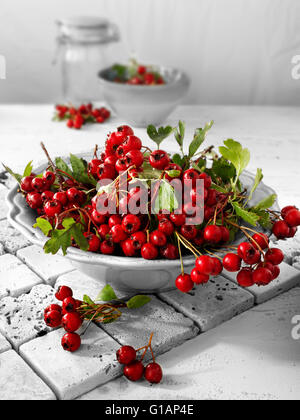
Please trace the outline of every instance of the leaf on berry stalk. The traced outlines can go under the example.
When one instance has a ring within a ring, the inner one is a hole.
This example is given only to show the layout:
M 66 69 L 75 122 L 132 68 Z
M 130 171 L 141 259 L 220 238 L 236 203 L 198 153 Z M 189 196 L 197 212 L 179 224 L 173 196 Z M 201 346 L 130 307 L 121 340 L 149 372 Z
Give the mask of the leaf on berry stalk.
M 181 121 L 179 121 L 178 127 L 175 131 L 175 138 L 183 153 L 183 142 L 185 135 L 185 123 Z
M 153 125 L 149 125 L 147 129 L 148 136 L 157 144 L 159 150 L 160 145 L 164 139 L 165 139 L 170 136 L 172 132 L 174 132 L 175 129 L 174 128 L 170 126 L 164 127 L 159 127 L 157 131 L 156 127 Z
M 215 160 L 213 161 L 212 170 L 212 176 L 213 180 L 217 178 L 221 178 L 224 183 L 226 183 L 235 178 L 236 174 L 236 170 L 233 164 L 228 162 L 224 157 L 219 158 L 221 159 Z
M 6 171 L 7 172 L 16 179 L 16 181 L 20 184 L 21 184 L 22 176 L 19 174 L 15 173 L 7 166 L 2 163 L 3 166 Z
M 88 295 L 84 295 L 83 298 L 83 302 L 89 305 L 95 305 L 95 301 L 94 303 L 93 301 Z
M 23 177 L 26 177 L 31 175 L 33 169 L 32 162 L 33 161 L 30 161 L 25 168 L 23 175 Z
M 139 295 L 135 296 L 128 301 L 126 302 L 128 309 L 136 309 L 141 307 L 147 304 L 151 301 L 151 298 L 148 296 L 142 295 Z
M 208 132 L 212 127 L 214 123 L 214 121 L 209 121 L 211 122 L 207 123 L 203 129 L 201 128 L 196 129 L 194 136 L 194 138 L 189 147 L 189 153 L 188 157 L 191 159 L 196 153 L 204 141 Z
M 55 164 L 57 168 L 70 175 L 71 176 L 73 176 L 73 174 L 71 170 L 67 164 L 68 163 L 64 162 L 62 158 L 56 158 L 55 160 Z
M 255 212 L 259 217 L 258 223 L 261 224 L 259 225 L 265 229 L 271 230 L 272 228 L 272 224 L 270 215 L 267 211 L 263 210 L 255 210 Z M 254 209 L 253 210 L 254 212 Z
M 166 210 L 170 212 L 170 213 L 177 209 L 179 204 L 175 194 L 175 190 L 174 189 L 170 183 L 164 180 L 161 180 L 158 195 L 154 205 L 154 213 L 157 214 L 162 210 Z
M 252 198 L 255 191 L 263 179 L 263 176 L 262 169 L 258 168 L 257 171 L 253 186 L 251 190 L 248 198 L 245 204 L 246 205 Z
M 82 251 L 87 251 L 89 247 L 88 241 L 83 234 L 82 229 L 82 225 L 77 223 L 73 218 L 67 218 L 62 221 L 63 229 L 56 229 L 51 231 L 51 239 L 47 241 L 44 247 L 45 253 L 49 253 L 56 254 L 61 248 L 64 255 L 66 255 L 66 251 L 72 244 L 72 238 Z
M 73 176 L 76 180 L 77 181 L 86 184 L 91 184 L 95 186 L 97 185 L 97 181 L 92 177 L 89 176 L 87 169 L 87 163 L 82 159 L 72 154 L 70 154 L 70 160 L 73 171 Z
M 49 221 L 43 218 L 37 218 L 36 220 L 36 224 L 33 225 L 34 228 L 38 228 L 42 231 L 45 236 L 48 236 L 51 230 L 52 232 L 53 228 Z
M 224 143 L 226 147 L 222 146 L 218 148 L 220 152 L 225 159 L 231 162 L 234 166 L 236 170 L 236 175 L 235 186 L 237 181 L 241 174 L 248 165 L 250 160 L 250 153 L 248 149 L 243 149 L 241 144 L 231 139 L 227 139 Z
M 145 161 L 142 166 L 143 172 L 139 173 L 138 177 L 141 179 L 145 180 L 158 179 L 161 177 L 162 171 L 155 169 L 151 166 L 149 162 Z
M 106 285 L 99 294 L 96 299 L 96 301 L 110 302 L 111 301 L 118 299 L 113 288 L 109 285 Z
M 271 208 L 274 204 L 277 198 L 277 196 L 276 194 L 272 194 L 264 199 L 254 206 L 253 210 L 263 210 Z
M 246 223 L 248 223 L 253 226 L 256 226 L 259 219 L 259 216 L 255 213 L 247 210 L 241 207 L 238 203 L 234 202 L 231 203 L 238 217 L 242 218 Z
M 168 170 L 170 171 L 166 171 L 166 174 L 171 178 L 176 178 L 180 176 L 181 172 L 182 171 L 176 170 Z
M 182 167 L 183 167 L 184 161 L 183 163 L 183 159 L 179 154 L 175 154 L 172 158 L 173 163 L 174 163 Z

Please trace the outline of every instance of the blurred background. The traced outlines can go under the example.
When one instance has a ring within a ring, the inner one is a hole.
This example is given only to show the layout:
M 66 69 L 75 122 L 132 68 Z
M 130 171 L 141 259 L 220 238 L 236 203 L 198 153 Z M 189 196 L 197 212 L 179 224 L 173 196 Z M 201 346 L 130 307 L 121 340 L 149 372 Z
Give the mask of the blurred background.
M 0 17 L 0 54 L 6 57 L 7 77 L 5 83 L 0 82 L 0 103 L 55 103 L 60 94 L 60 68 L 52 63 L 57 55 L 56 38 L 57 34 L 56 19 L 70 16 L 85 15 L 105 17 L 118 26 L 122 40 L 111 51 L 111 61 L 119 61 L 134 55 L 141 62 L 175 66 L 183 69 L 192 78 L 192 86 L 184 103 L 197 104 L 241 104 L 300 105 L 300 83 L 296 83 L 291 76 L 293 55 L 300 54 L 300 0 L 113 0 L 54 0 L 50 1 L 30 0 L 1 0 Z

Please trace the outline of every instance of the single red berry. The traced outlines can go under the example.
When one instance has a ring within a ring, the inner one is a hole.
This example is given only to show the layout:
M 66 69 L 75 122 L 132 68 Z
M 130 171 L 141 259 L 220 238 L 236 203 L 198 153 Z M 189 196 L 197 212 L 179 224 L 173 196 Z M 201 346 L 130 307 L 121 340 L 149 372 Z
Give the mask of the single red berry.
M 186 293 L 190 292 L 193 289 L 194 285 L 190 275 L 186 274 L 182 274 L 178 276 L 175 283 L 176 286 L 181 292 Z
M 97 210 L 93 210 L 91 217 L 93 221 L 96 225 L 100 225 L 104 224 L 106 220 L 106 216 L 97 212 Z
M 28 193 L 33 191 L 32 182 L 34 178 L 33 176 L 29 176 L 22 178 L 21 183 L 21 190 L 24 192 Z
M 265 261 L 258 264 L 257 268 L 267 268 L 272 274 L 272 280 L 273 280 L 277 277 L 277 273 L 279 276 L 280 271 L 279 267 L 270 263 L 271 262 L 265 262 Z M 279 273 L 278 271 L 279 269 Z
M 97 171 L 99 166 L 103 163 L 102 160 L 98 159 L 94 159 L 90 161 L 88 165 L 88 170 L 95 178 L 97 175 Z
M 128 136 L 122 145 L 125 148 L 126 152 L 125 154 L 129 152 L 131 150 L 141 150 L 142 146 L 142 144 L 141 140 L 137 137 L 133 135 L 129 135 L 131 136 Z
M 98 229 L 98 233 L 102 239 L 106 239 L 107 235 L 109 235 L 110 231 L 110 229 L 109 225 L 105 224 L 101 224 L 99 228 Z
M 215 211 L 215 208 L 213 207 L 205 206 L 204 213 L 204 219 L 206 222 L 212 219 L 214 215 Z
M 138 231 L 141 225 L 140 219 L 135 215 L 129 214 L 124 217 L 122 221 L 122 227 L 124 231 L 128 234 L 132 234 Z
M 223 270 L 223 266 L 221 261 L 217 258 L 213 258 L 212 256 L 213 264 L 213 269 L 211 274 L 212 276 L 216 276 L 220 275 Z
M 145 66 L 141 65 L 140 65 L 137 70 L 138 74 L 143 75 L 146 73 L 147 69 Z
M 113 180 L 115 178 L 116 174 L 115 166 L 114 165 L 110 165 L 106 163 L 100 164 L 97 170 L 97 175 L 99 179 L 100 180 L 109 179 Z
M 44 210 L 47 216 L 49 217 L 53 217 L 61 213 L 62 211 L 62 206 L 60 202 L 58 201 L 52 200 L 54 201 L 48 201 L 44 206 Z
M 141 361 L 138 361 L 136 360 L 125 366 L 123 372 L 125 377 L 131 381 L 135 382 L 139 380 L 143 377 L 144 371 L 144 366 Z
M 45 181 L 41 178 L 34 178 L 32 181 L 32 186 L 33 190 L 37 192 L 41 192 L 45 190 L 45 185 L 46 187 Z
M 79 335 L 75 333 L 68 333 L 64 335 L 61 342 L 62 346 L 65 351 L 74 352 L 78 350 L 80 348 L 81 344 L 81 339 Z
M 121 216 L 117 215 L 113 215 L 109 217 L 108 224 L 110 228 L 111 228 L 116 225 L 120 225 L 122 223 L 122 219 Z
M 247 242 L 241 242 L 243 243 L 239 244 L 237 252 L 239 257 L 244 260 L 245 264 L 253 265 L 259 262 L 261 258 L 260 252 L 256 249 L 254 248 L 253 244 L 251 244 Z
M 168 154 L 165 151 L 161 150 L 157 150 L 153 152 L 152 152 L 149 158 L 150 165 L 154 168 L 159 170 L 163 170 L 169 165 L 170 161 Z
M 134 131 L 133 130 L 130 126 L 126 125 L 123 125 L 117 128 L 117 133 L 122 139 L 124 141 L 126 137 L 131 136 L 129 135 L 134 135 Z
M 130 166 L 134 166 L 137 168 L 138 168 L 142 165 L 144 161 L 144 157 L 143 153 L 139 150 L 133 149 L 135 150 L 130 150 L 126 155 L 126 160 L 128 167 Z
M 197 235 L 197 230 L 195 226 L 193 225 L 182 225 L 180 231 L 181 235 L 186 239 L 190 241 L 195 239 Z
M 127 235 L 123 228 L 121 224 L 116 224 L 118 225 L 114 225 L 111 229 L 110 232 L 112 240 L 115 243 L 119 243 L 127 239 Z
M 148 73 L 144 75 L 145 84 L 147 85 L 151 85 L 155 84 L 155 78 L 154 74 L 150 73 Z
M 59 311 L 54 310 L 47 312 L 44 316 L 44 318 L 46 325 L 52 328 L 55 328 L 60 326 L 62 321 L 62 313 Z
M 77 307 L 77 303 L 75 299 L 72 297 L 68 297 L 63 300 L 62 308 L 63 312 L 67 313 L 71 312 L 75 312 Z
M 269 262 L 274 265 L 278 265 L 282 263 L 284 259 L 284 255 L 282 251 L 280 249 L 276 248 L 270 248 L 265 255 L 265 259 L 268 263 Z
M 210 176 L 209 175 L 205 173 L 201 173 L 199 176 L 199 179 L 202 179 L 204 181 L 204 185 L 205 189 L 209 189 L 210 188 L 212 184 L 212 180 Z
M 80 316 L 77 312 L 73 312 L 71 313 L 67 313 L 63 316 L 62 321 L 62 326 L 65 330 L 67 332 L 72 333 L 76 331 L 80 328 L 82 324 L 82 320 Z
M 63 206 L 67 205 L 68 201 L 68 198 L 66 192 L 60 191 L 56 193 L 55 193 L 53 197 L 54 200 L 60 202 Z
M 115 167 L 116 163 L 118 159 L 115 155 L 111 155 L 111 156 L 106 157 L 104 163 L 105 164 L 110 165 Z
M 43 202 L 41 196 L 41 194 L 37 193 L 28 193 L 26 197 L 26 200 L 28 204 L 31 208 L 36 210 L 37 209 L 41 208 L 43 206 Z
M 288 232 L 287 238 L 293 238 L 296 234 L 298 230 L 297 227 L 290 227 L 289 230 L 289 234 Z
M 217 204 L 217 194 L 216 190 L 210 189 L 209 188 L 205 205 L 211 207 L 209 206 L 213 206 Z
M 179 252 L 177 247 L 173 244 L 170 243 L 160 249 L 160 252 L 163 257 L 169 260 L 176 260 L 179 256 Z
M 269 239 L 267 235 L 263 233 L 257 233 L 253 235 L 252 238 L 255 242 L 252 241 L 252 245 L 256 248 L 259 249 L 258 246 L 263 250 L 269 247 Z
M 73 128 L 74 127 L 74 123 L 72 119 L 68 119 L 66 124 L 68 128 Z
M 44 311 L 44 315 L 45 315 L 49 312 L 53 311 L 57 311 L 61 313 L 62 311 L 62 310 L 61 306 L 60 306 L 56 304 L 52 304 L 47 307 L 46 307 Z
M 193 169 L 189 169 L 183 173 L 183 182 L 188 181 L 192 181 L 192 187 L 194 188 L 196 185 L 196 180 L 200 178 L 200 174 L 195 170 Z
M 116 352 L 118 362 L 121 364 L 127 365 L 135 361 L 136 359 L 136 351 L 133 347 L 129 346 L 123 346 Z
M 254 285 L 255 284 L 252 273 L 252 270 L 248 268 L 243 268 L 237 275 L 237 281 L 240 286 L 245 287 L 250 287 Z
M 43 202 L 45 202 L 53 200 L 54 194 L 52 191 L 45 191 L 41 194 L 41 198 Z
M 129 165 L 127 159 L 123 158 L 119 159 L 118 159 L 115 165 L 115 168 L 117 172 L 122 172 L 126 171 L 129 167 Z
M 280 269 L 278 265 L 274 265 L 276 266 L 273 266 L 273 270 L 272 274 L 273 276 L 273 280 L 279 277 L 280 273 Z
M 50 171 L 46 171 L 43 175 L 43 179 L 47 184 L 48 185 L 53 185 L 56 179 L 56 177 L 54 173 Z
M 161 382 L 163 377 L 163 374 L 161 366 L 159 364 L 152 362 L 154 363 L 149 363 L 146 367 L 144 374 L 145 379 L 150 383 L 154 383 L 157 384 Z
M 283 219 L 286 217 L 287 213 L 291 210 L 297 209 L 298 210 L 295 206 L 288 206 L 284 207 L 281 211 L 281 215 Z
M 88 242 L 89 247 L 88 250 L 90 252 L 97 252 L 99 251 L 101 242 L 99 238 L 94 234 L 83 233 L 86 238 Z
M 155 246 L 151 243 L 147 243 L 143 245 L 141 249 L 141 257 L 147 260 L 153 260 L 157 258 L 158 256 L 158 250 L 156 246 Z
M 209 275 L 201 273 L 201 272 L 196 269 L 198 268 L 194 268 L 191 272 L 191 280 L 196 284 L 206 284 L 209 280 Z
M 131 239 L 127 239 L 121 243 L 121 247 L 123 252 L 125 256 L 130 257 L 136 257 L 137 255 L 137 251 L 138 251 L 135 247 L 133 242 Z
M 213 225 L 208 225 L 204 230 L 204 239 L 205 241 L 213 244 L 217 244 L 221 242 L 222 238 L 222 232 L 219 226 Z
M 71 187 L 73 188 L 68 189 L 66 193 L 67 195 L 67 197 L 70 203 L 77 204 L 82 200 L 82 197 L 79 190 L 77 188 Z
M 275 222 L 272 229 L 272 233 L 278 238 L 276 239 L 284 239 L 288 236 L 290 229 L 290 228 L 285 221 L 280 221 L 282 220 Z
M 112 255 L 114 253 L 115 249 L 115 247 L 112 241 L 110 240 L 106 240 L 101 243 L 100 248 L 101 253 L 105 255 Z
M 241 266 L 241 258 L 236 254 L 232 253 L 228 253 L 228 254 L 224 256 L 223 261 L 223 266 L 227 271 L 231 272 L 235 272 L 240 270 Z
M 179 214 L 171 213 L 170 215 L 170 219 L 175 226 L 179 227 L 185 224 L 186 220 L 186 215 L 182 213 L 183 214 Z
M 285 217 L 284 220 L 290 227 L 296 227 L 300 226 L 300 211 L 296 209 L 289 210 Z
M 196 261 L 196 267 L 199 272 L 203 274 L 210 275 L 212 274 L 214 267 L 214 262 L 213 262 L 211 257 L 207 255 L 203 255 L 199 257 L 198 257 Z
M 173 223 L 169 220 L 165 218 L 159 221 L 158 230 L 162 232 L 166 235 L 168 236 L 172 235 L 174 231 L 174 227 Z
M 140 231 L 138 232 L 136 232 L 130 236 L 130 240 L 132 241 L 132 245 L 135 250 L 140 250 L 142 247 L 147 241 L 147 237 L 145 233 L 146 232 Z
M 222 237 L 221 242 L 226 243 L 229 241 L 230 237 L 230 233 L 229 229 L 224 226 L 220 226 Z
M 74 296 L 73 295 L 73 293 L 72 289 L 67 286 L 60 286 L 57 291 L 55 295 L 56 298 L 60 301 L 64 301 L 66 298 Z
M 151 233 L 150 238 L 151 243 L 156 246 L 159 247 L 165 246 L 167 243 L 167 239 L 166 235 L 162 232 L 158 230 L 156 230 Z
M 265 286 L 271 283 L 273 276 L 271 272 L 271 271 L 266 268 L 257 268 L 253 273 L 253 280 L 255 284 L 261 286 Z

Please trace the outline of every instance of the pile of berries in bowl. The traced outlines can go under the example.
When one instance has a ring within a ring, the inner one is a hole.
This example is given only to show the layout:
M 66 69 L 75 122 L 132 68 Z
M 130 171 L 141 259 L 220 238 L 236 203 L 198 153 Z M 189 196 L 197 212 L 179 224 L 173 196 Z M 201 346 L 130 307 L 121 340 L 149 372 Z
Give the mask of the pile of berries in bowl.
M 234 140 L 226 140 L 217 154 L 213 147 L 201 148 L 213 121 L 196 131 L 185 153 L 185 124 L 180 121 L 177 127 L 168 126 L 157 129 L 152 125 L 148 127 L 147 133 L 157 146 L 154 150 L 145 147 L 129 125 L 123 125 L 107 136 L 102 153 L 95 147 L 94 156 L 88 161 L 70 154 L 70 164 L 61 158 L 52 159 L 43 145 L 48 161 L 45 170 L 39 174 L 32 174 L 32 165 L 27 165 L 23 175 L 12 173 L 19 182 L 21 193 L 25 196 L 28 206 L 36 212 L 35 228 L 39 228 L 44 234 L 43 246 L 46 253 L 56 254 L 60 250 L 72 260 L 81 270 L 94 277 L 116 284 L 120 288 L 154 292 L 176 287 L 183 292 L 189 292 L 195 285 L 206 284 L 211 277 L 221 274 L 223 269 L 237 273 L 237 281 L 243 288 L 255 285 L 266 286 L 279 277 L 279 267 L 284 257 L 280 249 L 270 247 L 269 235 L 273 232 L 279 240 L 294 236 L 300 223 L 300 211 L 293 206 L 286 207 L 281 212 L 274 209 L 276 194 L 262 184 L 262 172 L 259 168 L 255 177 L 248 177 L 244 172 L 250 160 L 250 151 Z M 160 144 L 171 135 L 175 137 L 180 152 L 171 156 Z

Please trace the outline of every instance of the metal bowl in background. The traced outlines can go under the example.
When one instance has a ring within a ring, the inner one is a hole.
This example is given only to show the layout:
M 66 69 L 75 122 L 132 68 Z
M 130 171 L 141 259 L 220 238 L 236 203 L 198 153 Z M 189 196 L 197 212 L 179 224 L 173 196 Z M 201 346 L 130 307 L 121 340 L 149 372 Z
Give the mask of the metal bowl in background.
M 99 72 L 99 79 L 102 89 L 102 93 L 105 100 L 118 117 L 130 124 L 136 127 L 146 127 L 150 124 L 158 125 L 165 121 L 171 113 L 182 101 L 188 92 L 190 84 L 190 80 L 188 76 L 180 70 L 168 67 L 157 67 L 157 69 L 167 82 L 163 85 L 131 85 L 123 83 L 118 83 L 110 80 L 109 76 L 111 69 L 110 67 Z

